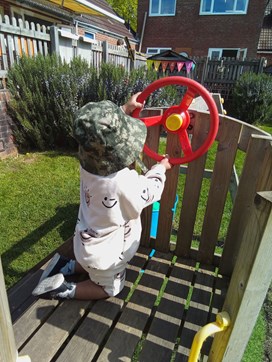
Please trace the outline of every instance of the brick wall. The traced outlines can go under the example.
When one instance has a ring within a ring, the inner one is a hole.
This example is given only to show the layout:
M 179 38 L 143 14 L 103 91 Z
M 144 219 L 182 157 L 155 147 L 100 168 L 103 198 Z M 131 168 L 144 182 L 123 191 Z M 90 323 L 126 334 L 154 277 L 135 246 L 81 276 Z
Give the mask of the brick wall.
M 6 158 L 7 157 L 11 155 L 17 155 L 17 149 L 14 143 L 14 138 L 13 138 L 11 129 L 10 125 L 12 121 L 11 120 L 11 119 L 7 113 L 7 102 L 9 101 L 10 97 L 10 96 L 9 92 L 5 89 L 1 90 L 0 91 L 0 159 Z
M 200 5 L 200 0 L 183 0 L 176 2 L 176 16 L 163 16 L 147 17 L 142 46 L 142 51 L 145 52 L 147 47 L 169 47 L 179 52 L 183 49 L 191 49 L 190 56 L 207 56 L 209 48 L 248 48 L 247 58 L 256 58 L 257 54 L 257 47 L 265 9 L 266 0 L 249 0 L 248 11 L 246 15 L 199 15 Z M 149 12 L 149 0 L 142 0 L 138 2 L 138 35 L 141 36 L 145 12 Z

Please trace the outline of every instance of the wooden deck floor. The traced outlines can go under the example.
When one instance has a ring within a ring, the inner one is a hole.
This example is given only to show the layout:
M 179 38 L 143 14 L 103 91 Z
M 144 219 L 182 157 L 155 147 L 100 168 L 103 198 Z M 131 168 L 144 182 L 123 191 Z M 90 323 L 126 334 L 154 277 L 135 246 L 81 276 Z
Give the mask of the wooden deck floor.
M 192 261 L 175 258 L 170 254 L 163 254 L 141 248 L 127 269 L 127 279 L 125 289 L 116 297 L 96 302 L 50 300 L 32 297 L 31 292 L 35 286 L 41 274 L 41 269 L 31 274 L 26 277 L 8 293 L 16 343 L 20 356 L 26 354 L 30 356 L 32 362 L 61 361 L 151 361 L 187 361 L 193 338 L 198 329 L 210 321 L 214 321 L 216 312 L 221 311 L 228 280 L 218 275 L 216 269 L 208 268 Z M 204 361 L 212 340 L 207 340 L 203 348 Z

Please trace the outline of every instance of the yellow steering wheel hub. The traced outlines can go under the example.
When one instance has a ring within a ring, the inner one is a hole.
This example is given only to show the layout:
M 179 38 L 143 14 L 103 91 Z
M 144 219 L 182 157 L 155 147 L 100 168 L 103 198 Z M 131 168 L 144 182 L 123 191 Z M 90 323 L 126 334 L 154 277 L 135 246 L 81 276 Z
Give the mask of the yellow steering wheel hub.
M 165 122 L 166 128 L 170 131 L 176 131 L 180 129 L 182 125 L 183 121 L 182 116 L 178 114 L 171 114 L 166 120 L 166 124 Z

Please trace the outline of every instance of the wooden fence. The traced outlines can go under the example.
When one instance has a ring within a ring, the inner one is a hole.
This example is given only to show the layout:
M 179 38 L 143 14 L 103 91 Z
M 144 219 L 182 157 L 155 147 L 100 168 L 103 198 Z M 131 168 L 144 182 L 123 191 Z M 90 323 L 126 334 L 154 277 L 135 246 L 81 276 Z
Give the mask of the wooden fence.
M 6 15 L 2 18 L 0 15 L 0 81 L 2 85 L 0 83 L 0 88 L 4 88 L 8 69 L 24 54 L 30 56 L 34 56 L 39 53 L 45 55 L 55 52 L 59 54 L 65 62 L 69 62 L 76 56 L 80 56 L 86 60 L 91 65 L 98 69 L 102 61 L 122 66 L 129 71 L 133 68 L 138 68 L 146 64 L 146 57 L 138 54 L 134 51 L 132 55 L 127 48 L 108 44 L 107 42 L 99 42 L 81 35 L 75 34 L 66 30 L 53 26 L 49 29 L 44 26 L 37 24 L 25 22 L 11 18 Z M 190 77 L 204 85 L 211 93 L 220 93 L 227 101 L 231 95 L 232 90 L 235 83 L 244 72 L 249 71 L 259 73 L 263 71 L 264 58 L 260 59 L 242 61 L 233 59 L 211 60 L 206 57 L 194 58 L 196 65 L 194 69 L 190 74 Z
M 227 101 L 231 96 L 232 91 L 235 83 L 243 73 L 247 72 L 262 73 L 264 66 L 264 58 L 249 60 L 238 60 L 231 58 L 222 59 L 218 60 L 213 60 L 206 58 L 194 58 L 196 65 L 192 74 L 192 78 L 197 81 L 203 85 L 212 93 L 220 93 L 223 98 Z
M 38 54 L 46 55 L 55 52 L 59 54 L 64 61 L 69 62 L 75 57 L 80 55 L 83 58 L 92 66 L 99 67 L 102 61 L 104 61 L 122 66 L 129 71 L 133 68 L 137 68 L 146 63 L 146 58 L 133 52 L 133 58 L 126 48 L 118 46 L 111 45 L 106 42 L 101 42 L 90 39 L 82 35 L 75 34 L 66 30 L 53 26 L 49 29 L 38 24 L 23 22 L 20 18 L 18 21 L 14 18 L 10 18 L 6 15 L 2 18 L 0 14 L 0 79 L 2 86 L 1 88 L 5 88 L 5 80 L 9 69 L 24 53 L 28 56 L 34 56 Z

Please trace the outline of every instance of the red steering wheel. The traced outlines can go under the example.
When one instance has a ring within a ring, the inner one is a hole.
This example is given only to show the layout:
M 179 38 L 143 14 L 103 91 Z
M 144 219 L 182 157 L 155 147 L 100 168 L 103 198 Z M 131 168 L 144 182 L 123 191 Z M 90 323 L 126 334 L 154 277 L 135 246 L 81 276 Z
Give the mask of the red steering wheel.
M 182 164 L 190 162 L 199 157 L 207 151 L 212 144 L 217 134 L 219 122 L 217 107 L 209 92 L 199 83 L 191 79 L 179 76 L 172 76 L 156 80 L 144 89 L 137 99 L 139 102 L 143 103 L 152 92 L 159 88 L 173 84 L 188 87 L 179 105 L 170 106 L 162 115 L 147 117 L 139 117 L 140 109 L 135 109 L 131 116 L 141 119 L 145 124 L 148 127 L 160 124 L 169 132 L 175 133 L 178 135 L 183 153 L 183 157 L 177 158 L 170 158 L 169 160 L 171 164 Z M 197 150 L 192 150 L 191 143 L 187 131 L 190 124 L 190 115 L 188 109 L 196 95 L 201 96 L 207 104 L 210 115 L 210 123 L 207 137 L 201 146 Z M 164 156 L 158 154 L 152 150 L 145 144 L 143 149 L 146 154 L 157 161 L 160 161 Z

